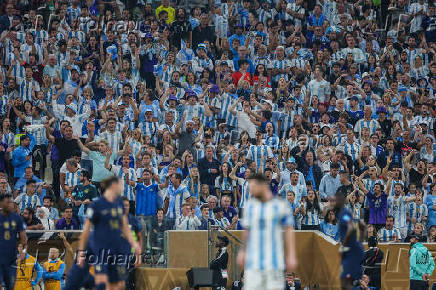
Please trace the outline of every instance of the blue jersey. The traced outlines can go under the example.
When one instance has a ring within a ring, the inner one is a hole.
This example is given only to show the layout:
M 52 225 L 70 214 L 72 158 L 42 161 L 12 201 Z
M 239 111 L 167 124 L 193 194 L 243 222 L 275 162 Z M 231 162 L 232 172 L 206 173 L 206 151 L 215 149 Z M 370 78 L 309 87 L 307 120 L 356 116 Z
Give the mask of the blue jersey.
M 140 215 L 151 216 L 155 215 L 157 211 L 157 197 L 159 190 L 159 188 L 157 184 L 146 185 L 142 183 L 138 183 L 136 187 L 136 215 Z
M 113 255 L 119 253 L 122 247 L 122 243 L 123 241 L 121 237 L 122 222 L 124 211 L 123 200 L 119 196 L 114 202 L 110 202 L 103 196 L 93 202 L 88 208 L 86 214 L 87 218 L 91 221 L 94 226 L 94 231 L 91 236 L 90 243 L 93 252 L 99 255 L 101 250 L 109 251 L 110 250 Z
M 17 248 L 18 234 L 25 230 L 25 225 L 22 219 L 17 213 L 11 213 L 6 216 L 0 213 L 0 265 L 9 265 L 16 260 Z

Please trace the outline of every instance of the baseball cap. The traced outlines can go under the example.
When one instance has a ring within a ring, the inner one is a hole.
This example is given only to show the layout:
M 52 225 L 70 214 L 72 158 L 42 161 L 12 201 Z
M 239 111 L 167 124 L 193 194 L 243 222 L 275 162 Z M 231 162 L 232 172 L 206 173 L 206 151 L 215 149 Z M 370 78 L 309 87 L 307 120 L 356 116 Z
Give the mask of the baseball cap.
M 398 92 L 403 92 L 407 91 L 407 88 L 404 86 L 400 86 L 398 90 Z
M 385 113 L 386 115 L 387 111 L 386 108 L 383 106 L 379 107 L 377 110 L 377 114 L 381 113 Z
M 77 113 L 77 110 L 75 106 L 73 105 L 68 105 L 67 104 L 66 109 L 70 109 L 75 113 Z
M 213 85 L 209 90 L 209 92 L 214 93 L 219 93 L 220 91 L 218 86 L 217 85 Z
M 290 163 L 296 163 L 296 161 L 294 157 L 290 157 L 287 162 Z
M 177 96 L 176 98 L 174 95 L 170 95 L 168 99 L 168 101 L 174 100 L 174 101 L 178 102 Z

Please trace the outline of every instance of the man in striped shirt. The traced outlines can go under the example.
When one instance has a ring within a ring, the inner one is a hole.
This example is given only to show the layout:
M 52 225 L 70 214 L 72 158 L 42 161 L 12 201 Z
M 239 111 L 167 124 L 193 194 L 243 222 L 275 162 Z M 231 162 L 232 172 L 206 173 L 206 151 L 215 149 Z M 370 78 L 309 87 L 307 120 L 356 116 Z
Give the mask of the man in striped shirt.
M 41 202 L 37 194 L 36 193 L 36 181 L 32 179 L 26 182 L 26 185 L 25 192 L 22 193 L 15 198 L 14 202 L 17 204 L 21 211 L 23 211 L 27 208 L 30 208 L 35 209 L 39 206 L 41 206 Z
M 395 222 L 393 227 L 399 231 L 402 237 L 407 237 L 407 213 L 408 203 L 413 201 L 417 198 L 415 196 L 405 197 L 403 190 L 403 185 L 397 182 L 394 186 L 394 196 L 389 196 L 387 200 L 388 204 L 388 215 L 393 215 Z
M 253 198 L 248 201 L 245 208 L 245 213 L 242 224 L 245 229 L 244 234 L 245 246 L 238 254 L 238 262 L 239 266 L 244 267 L 245 275 L 245 289 L 253 289 L 274 290 L 283 289 L 285 282 L 284 275 L 284 271 L 292 272 L 297 263 L 295 249 L 295 243 L 293 229 L 293 219 L 290 208 L 286 201 L 273 196 L 269 184 L 269 180 L 264 174 L 252 174 L 249 178 L 249 184 L 250 192 Z
M 380 229 L 378 233 L 378 237 L 381 242 L 400 242 L 402 238 L 400 231 L 398 229 L 394 229 L 394 217 L 392 216 L 387 216 L 386 219 L 386 224 L 384 228 Z

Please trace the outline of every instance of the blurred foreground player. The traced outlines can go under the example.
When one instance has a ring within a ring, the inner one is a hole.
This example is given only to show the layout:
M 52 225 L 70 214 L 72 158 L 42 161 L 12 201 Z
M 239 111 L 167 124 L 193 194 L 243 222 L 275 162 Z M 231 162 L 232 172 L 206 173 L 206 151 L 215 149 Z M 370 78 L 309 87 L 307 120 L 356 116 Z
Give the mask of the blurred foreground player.
M 125 261 L 120 261 L 118 257 L 125 254 L 123 250 L 124 242 L 122 235 L 130 244 L 133 248 L 137 256 L 136 263 L 140 262 L 141 249 L 138 243 L 134 239 L 130 230 L 127 217 L 124 213 L 124 206 L 120 194 L 124 191 L 123 184 L 117 177 L 113 176 L 101 182 L 104 193 L 100 198 L 96 200 L 87 208 L 86 219 L 80 241 L 78 254 L 81 258 L 85 257 L 88 240 L 92 250 L 97 260 L 95 267 L 95 278 L 96 290 L 124 289 L 127 276 Z M 78 258 L 79 266 L 83 266 L 86 260 Z M 94 232 L 89 240 L 92 226 Z
M 339 213 L 338 218 L 339 232 L 341 245 L 339 250 L 342 255 L 341 260 L 342 272 L 340 277 L 341 281 L 341 289 L 346 290 L 351 290 L 354 285 L 358 285 L 363 273 L 363 267 L 362 265 L 364 254 L 363 248 L 361 242 L 363 238 L 363 233 L 364 227 L 363 223 L 355 224 L 351 212 L 345 208 L 345 203 L 346 199 L 342 192 L 337 192 L 335 196 L 336 198 L 336 207 Z
M 17 248 L 17 240 L 20 245 L 21 255 L 26 255 L 27 239 L 24 222 L 20 216 L 13 212 L 14 205 L 12 196 L 8 194 L 0 195 L 0 246 L 0 289 L 2 285 L 8 290 L 14 289 L 17 267 L 16 268 Z M 19 237 L 19 242 L 17 238 L 17 237 Z
M 293 229 L 293 218 L 289 207 L 286 201 L 279 198 L 274 197 L 269 186 L 269 180 L 264 174 L 253 174 L 248 178 L 249 182 L 249 189 L 252 197 L 246 204 L 244 208 L 244 216 L 242 224 L 244 229 L 245 248 L 240 251 L 238 257 L 238 262 L 241 267 L 245 267 L 244 289 L 283 290 L 285 285 L 285 279 L 284 275 L 285 271 L 292 272 L 295 267 L 297 262 L 295 252 L 295 241 Z

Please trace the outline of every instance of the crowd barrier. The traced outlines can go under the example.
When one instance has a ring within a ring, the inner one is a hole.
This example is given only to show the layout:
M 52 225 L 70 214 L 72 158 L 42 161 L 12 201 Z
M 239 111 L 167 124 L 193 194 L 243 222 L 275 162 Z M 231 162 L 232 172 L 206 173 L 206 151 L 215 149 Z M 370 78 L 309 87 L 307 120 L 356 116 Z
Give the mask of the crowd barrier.
M 140 268 L 137 272 L 137 289 L 158 289 L 167 290 L 176 287 L 183 289 L 189 289 L 185 273 L 192 267 L 207 267 L 210 258 L 208 254 L 208 245 L 215 242 L 210 240 L 207 231 L 168 231 L 165 235 L 165 252 L 168 263 L 168 268 Z M 303 231 L 296 231 L 296 240 L 297 256 L 299 261 L 296 273 L 303 285 L 318 285 L 319 289 L 339 289 L 340 259 L 338 252 L 339 245 L 319 232 Z M 409 281 L 409 244 L 401 243 L 383 243 L 378 245 L 384 253 L 384 258 L 382 264 L 382 290 L 393 290 L 408 289 Z M 65 250 L 62 240 L 55 238 L 43 241 L 37 238 L 29 239 L 28 250 L 30 254 L 35 255 L 38 251 L 38 263 L 47 260 L 48 249 L 53 246 L 59 248 L 63 254 L 68 269 L 73 261 L 73 256 Z M 74 251 L 77 247 L 79 231 L 64 231 Z M 425 244 L 432 253 L 433 257 L 436 258 L 436 244 Z M 238 239 L 242 238 L 242 231 L 230 231 Z M 432 276 L 430 282 L 436 282 L 436 270 Z M 28 231 L 28 235 L 42 233 L 39 231 Z M 229 265 L 229 273 L 233 269 L 234 265 Z M 233 237 L 228 237 L 232 241 Z

